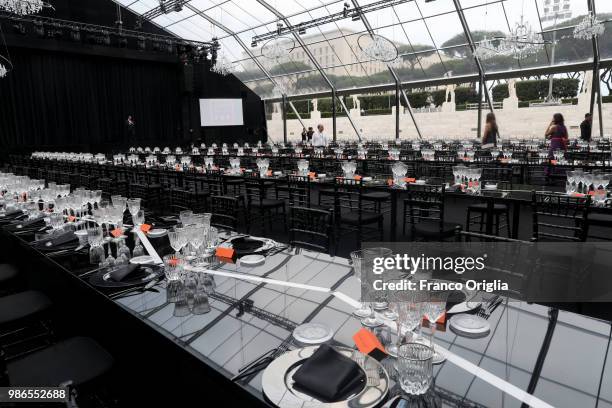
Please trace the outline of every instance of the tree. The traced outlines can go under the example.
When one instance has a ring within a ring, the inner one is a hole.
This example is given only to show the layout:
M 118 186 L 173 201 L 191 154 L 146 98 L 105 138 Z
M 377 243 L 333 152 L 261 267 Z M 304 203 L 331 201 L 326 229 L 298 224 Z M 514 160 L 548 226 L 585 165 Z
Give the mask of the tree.
M 462 32 L 452 37 L 441 45 L 441 48 L 453 47 L 457 46 L 458 47 L 445 50 L 443 52 L 450 56 L 461 57 L 471 56 L 471 52 L 468 46 L 464 47 L 460 47 L 460 45 L 467 44 L 468 40 L 463 32 Z M 477 42 L 482 41 L 485 37 L 491 39 L 505 36 L 503 32 L 499 31 L 493 31 L 477 30 L 471 32 L 472 41 Z
M 293 74 L 298 72 L 309 71 L 313 68 L 309 65 L 300 61 L 290 61 L 286 62 L 273 66 L 269 71 L 271 75 L 282 75 Z
M 401 45 L 398 50 L 400 57 L 404 63 L 408 63 L 410 66 L 410 70 L 414 70 L 423 58 L 427 57 L 435 53 L 436 51 L 432 49 L 433 46 L 421 44 L 414 44 L 410 45 Z

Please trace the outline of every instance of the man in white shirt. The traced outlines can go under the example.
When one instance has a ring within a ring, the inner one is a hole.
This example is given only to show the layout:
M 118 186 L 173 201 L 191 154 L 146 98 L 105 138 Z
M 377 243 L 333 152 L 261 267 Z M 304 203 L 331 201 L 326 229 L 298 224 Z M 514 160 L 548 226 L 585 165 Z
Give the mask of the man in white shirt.
M 328 141 L 327 136 L 323 133 L 324 129 L 323 125 L 319 124 L 317 127 L 317 132 L 313 135 L 312 139 L 312 143 L 313 147 L 326 147 L 328 143 Z

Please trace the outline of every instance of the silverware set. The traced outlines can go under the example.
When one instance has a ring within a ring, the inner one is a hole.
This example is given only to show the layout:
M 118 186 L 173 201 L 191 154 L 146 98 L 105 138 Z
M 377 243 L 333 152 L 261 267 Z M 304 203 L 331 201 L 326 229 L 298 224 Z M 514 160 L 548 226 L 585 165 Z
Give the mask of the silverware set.
M 498 295 L 496 295 L 484 302 L 477 314 L 480 318 L 488 319 L 498 306 L 503 302 L 503 298 Z

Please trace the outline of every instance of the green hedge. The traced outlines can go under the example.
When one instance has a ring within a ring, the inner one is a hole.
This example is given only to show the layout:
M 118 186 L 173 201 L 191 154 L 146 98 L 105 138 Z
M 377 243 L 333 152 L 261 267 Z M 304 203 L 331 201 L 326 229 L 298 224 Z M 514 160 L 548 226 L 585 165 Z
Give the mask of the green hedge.
M 516 88 L 518 99 L 521 101 L 525 101 L 543 99 L 548 95 L 549 81 L 547 80 L 530 80 L 528 81 L 521 81 L 516 83 Z M 563 78 L 553 80 L 553 96 L 559 98 L 572 98 L 576 97 L 579 87 L 579 79 Z
M 504 99 L 509 97 L 509 93 L 507 84 L 499 84 L 495 86 L 492 89 L 491 93 L 494 101 L 499 102 L 500 102 Z
M 605 103 L 612 103 L 612 95 L 610 95 L 602 97 L 602 102 Z

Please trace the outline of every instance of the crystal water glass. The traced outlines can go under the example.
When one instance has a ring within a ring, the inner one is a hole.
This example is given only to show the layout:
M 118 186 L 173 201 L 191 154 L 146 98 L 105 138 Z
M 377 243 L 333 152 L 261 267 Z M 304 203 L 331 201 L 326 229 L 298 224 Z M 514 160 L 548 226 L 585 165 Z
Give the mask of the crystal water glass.
M 299 175 L 303 176 L 307 176 L 309 172 L 309 161 L 303 159 L 299 159 L 297 163 L 298 171 Z
M 394 185 L 396 185 L 400 187 L 404 187 L 406 183 L 405 181 L 405 177 L 408 169 L 408 166 L 401 162 L 396 162 L 392 167 L 392 171 L 394 180 Z
M 363 262 L 365 255 L 365 250 L 358 250 L 350 253 L 352 263 L 355 277 L 361 285 L 363 276 Z M 366 304 L 362 302 L 359 308 L 352 313 L 361 318 L 365 318 L 371 314 L 371 309 Z
M 407 343 L 399 347 L 398 354 L 398 359 L 396 367 L 398 374 L 398 380 L 403 391 L 411 395 L 421 395 L 427 392 L 433 381 L 433 350 L 426 345 L 418 343 Z
M 443 316 L 446 311 L 446 306 L 449 293 L 448 291 L 428 291 L 428 301 L 423 303 L 422 308 L 423 315 L 426 317 L 429 323 L 430 335 L 429 345 L 434 351 L 434 339 L 437 321 Z M 440 357 L 438 356 L 434 356 L 434 360 Z
M 414 331 L 421 323 L 423 315 L 421 302 L 406 301 L 402 302 L 393 302 L 388 306 L 397 313 L 397 319 L 395 320 L 397 333 L 397 340 L 395 344 L 390 344 L 386 349 L 391 356 L 397 357 L 399 348 L 404 342 L 406 335 Z
M 385 258 L 390 257 L 393 253 L 391 249 L 380 247 L 373 248 L 368 248 L 363 250 L 363 259 L 361 265 L 361 277 L 367 277 L 367 273 L 373 270 L 374 264 L 374 260 L 378 258 Z M 383 324 L 382 320 L 378 318 L 375 312 L 375 308 L 379 310 L 386 309 L 387 305 L 385 301 L 381 300 L 370 305 L 370 315 L 361 320 L 363 325 L 369 327 L 377 327 Z
M 127 200 L 127 205 L 129 213 L 133 216 L 136 216 L 140 210 L 141 206 L 141 198 L 132 198 Z

